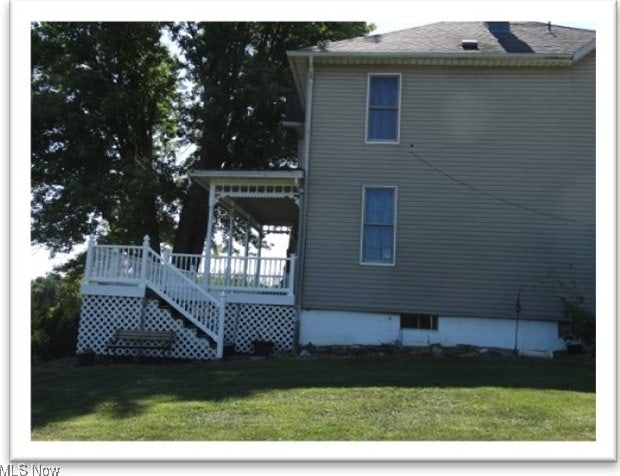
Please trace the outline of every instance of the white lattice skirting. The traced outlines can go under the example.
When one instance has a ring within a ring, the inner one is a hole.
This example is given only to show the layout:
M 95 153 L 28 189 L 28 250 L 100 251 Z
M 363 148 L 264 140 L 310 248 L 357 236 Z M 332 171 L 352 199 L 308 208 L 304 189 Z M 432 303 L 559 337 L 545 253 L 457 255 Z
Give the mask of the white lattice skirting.
M 148 299 L 144 315 L 144 324 L 141 328 L 142 298 L 92 295 L 83 295 L 77 347 L 77 352 L 82 352 L 89 348 L 99 355 L 109 354 L 107 345 L 117 329 L 143 329 L 157 331 L 172 331 L 177 335 L 171 349 L 167 351 L 155 349 L 114 349 L 114 355 L 180 358 L 178 359 L 216 359 L 215 345 L 211 345 L 208 339 L 196 335 L 195 329 L 185 327 L 182 319 L 173 317 L 169 310 L 160 308 L 157 300 Z M 266 340 L 274 343 L 274 351 L 279 352 L 292 351 L 296 317 L 296 309 L 292 306 L 253 304 L 227 304 L 225 324 L 225 343 L 234 345 L 235 351 L 243 353 L 253 353 L 253 341 L 258 340 Z
M 292 306 L 256 304 L 227 304 L 225 327 L 225 343 L 234 345 L 236 353 L 253 353 L 253 342 L 257 340 L 273 342 L 275 352 L 290 352 L 293 348 L 294 335 L 296 316 L 296 309 Z

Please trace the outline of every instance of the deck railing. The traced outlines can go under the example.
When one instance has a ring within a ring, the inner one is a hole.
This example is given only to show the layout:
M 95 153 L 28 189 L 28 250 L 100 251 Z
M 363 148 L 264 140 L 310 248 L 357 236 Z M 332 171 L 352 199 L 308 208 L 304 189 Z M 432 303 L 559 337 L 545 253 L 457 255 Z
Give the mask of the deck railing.
M 204 255 L 176 254 L 165 252 L 160 255 L 150 248 L 149 240 L 146 236 L 142 246 L 96 245 L 93 239 L 89 240 L 85 272 L 85 284 L 141 285 L 150 287 L 172 306 L 216 341 L 218 357 L 223 353 L 223 318 L 225 310 L 224 299 L 215 299 L 212 294 L 229 293 L 229 300 L 235 302 L 294 303 L 294 282 L 296 259 L 295 254 L 285 258 L 242 256 L 211 256 L 206 259 Z M 208 282 L 205 282 L 205 263 L 209 264 Z
M 89 246 L 86 265 L 85 277 L 86 281 L 125 283 L 131 284 L 141 280 L 143 276 L 144 262 L 143 258 L 144 254 L 144 248 L 140 246 L 129 246 L 95 245 L 94 244 Z
M 210 271 L 209 276 L 208 289 L 227 292 L 261 294 L 293 295 L 296 260 L 296 256 L 292 255 L 286 258 L 259 257 L 253 256 L 212 256 L 208 259 Z M 164 254 L 166 259 L 188 277 L 204 287 L 208 284 L 204 282 L 204 268 L 206 260 L 204 255 L 178 254 Z
M 150 248 L 148 237 L 145 237 L 143 246 L 129 246 L 95 245 L 93 240 L 89 240 L 85 272 L 85 283 L 106 283 L 148 286 L 162 298 L 213 339 L 217 345 L 217 355 L 220 359 L 223 354 L 224 324 L 225 302 L 215 298 L 183 271 L 170 264 L 166 258 L 161 256 Z
M 214 289 L 253 293 L 280 294 L 293 295 L 295 260 L 295 255 L 285 258 L 231 256 L 210 257 L 210 277 L 209 288 Z

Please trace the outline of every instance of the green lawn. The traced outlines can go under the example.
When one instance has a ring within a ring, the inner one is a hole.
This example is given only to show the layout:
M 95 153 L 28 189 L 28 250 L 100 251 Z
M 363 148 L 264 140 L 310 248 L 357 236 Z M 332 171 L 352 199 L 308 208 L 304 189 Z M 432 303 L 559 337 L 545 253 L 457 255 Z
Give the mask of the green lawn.
M 398 354 L 389 356 L 314 359 L 272 358 L 262 361 L 238 360 L 202 363 L 136 364 L 122 363 L 84 367 L 32 366 L 32 440 L 418 440 L 595 440 L 595 369 L 593 361 L 558 360 L 488 357 L 475 358 L 426 356 Z

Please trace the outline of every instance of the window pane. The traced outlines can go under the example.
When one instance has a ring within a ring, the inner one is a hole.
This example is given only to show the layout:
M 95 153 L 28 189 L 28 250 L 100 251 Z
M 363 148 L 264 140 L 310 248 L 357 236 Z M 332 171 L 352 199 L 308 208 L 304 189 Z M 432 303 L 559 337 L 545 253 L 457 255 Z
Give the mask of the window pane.
M 367 188 L 366 191 L 364 217 L 364 224 L 375 224 L 394 225 L 394 196 L 395 190 L 391 188 Z
M 365 189 L 362 246 L 362 261 L 366 263 L 394 263 L 395 204 L 395 188 L 380 187 L 372 188 L 370 187 Z
M 366 225 L 364 229 L 363 250 L 363 261 L 367 262 L 393 263 L 393 226 L 384 226 Z
M 396 110 L 369 109 L 368 126 L 368 139 L 373 140 L 396 140 L 397 136 L 397 123 L 398 111 Z
M 371 76 L 370 95 L 370 106 L 385 107 L 398 107 L 398 86 L 399 78 L 396 76 Z

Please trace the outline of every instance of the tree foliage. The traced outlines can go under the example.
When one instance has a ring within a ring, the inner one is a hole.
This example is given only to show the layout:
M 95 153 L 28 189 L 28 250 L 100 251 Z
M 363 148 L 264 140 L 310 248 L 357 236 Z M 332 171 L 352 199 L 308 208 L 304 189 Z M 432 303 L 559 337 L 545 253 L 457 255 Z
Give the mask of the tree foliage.
M 185 111 L 185 131 L 197 148 L 191 159 L 192 166 L 198 168 L 265 168 L 282 166 L 296 161 L 296 137 L 294 132 L 283 127 L 282 121 L 296 94 L 285 51 L 317 44 L 318 40 L 337 40 L 366 34 L 371 29 L 364 23 L 294 23 L 280 22 L 244 23 L 183 23 L 175 26 L 172 32 L 184 55 L 186 68 L 191 84 L 189 107 Z M 207 225 L 206 208 L 209 196 L 197 185 L 193 185 L 185 195 L 174 247 L 177 252 L 197 253 L 201 251 Z
M 146 232 L 151 235 L 153 243 L 158 244 L 161 234 L 171 236 L 174 224 L 174 205 L 179 192 L 175 179 L 179 171 L 175 164 L 172 147 L 177 127 L 176 100 L 176 64 L 160 41 L 162 25 L 155 23 L 41 23 L 32 25 L 32 238 L 35 243 L 44 244 L 53 251 L 69 251 L 76 242 L 83 242 L 85 236 L 99 227 L 109 241 L 138 242 Z
M 57 274 L 49 274 L 32 281 L 31 287 L 31 336 L 32 354 L 46 360 L 72 356 L 75 352 L 80 312 L 80 286 L 81 278 L 75 276 L 63 277 Z
M 54 251 L 68 251 L 96 229 L 108 242 L 139 243 L 146 233 L 156 249 L 161 241 L 174 242 L 178 252 L 200 252 L 206 231 L 208 196 L 198 185 L 190 186 L 183 173 L 192 168 L 237 168 L 274 167 L 295 163 L 296 135 L 280 123 L 296 94 L 285 51 L 316 44 L 320 40 L 336 40 L 365 34 L 372 28 L 363 23 L 295 23 L 277 22 L 181 23 L 173 25 L 157 23 L 97 23 L 35 23 L 32 28 L 32 240 Z M 195 151 L 183 165 L 174 160 L 181 144 L 195 144 Z M 181 53 L 178 61 L 161 40 L 167 32 Z

